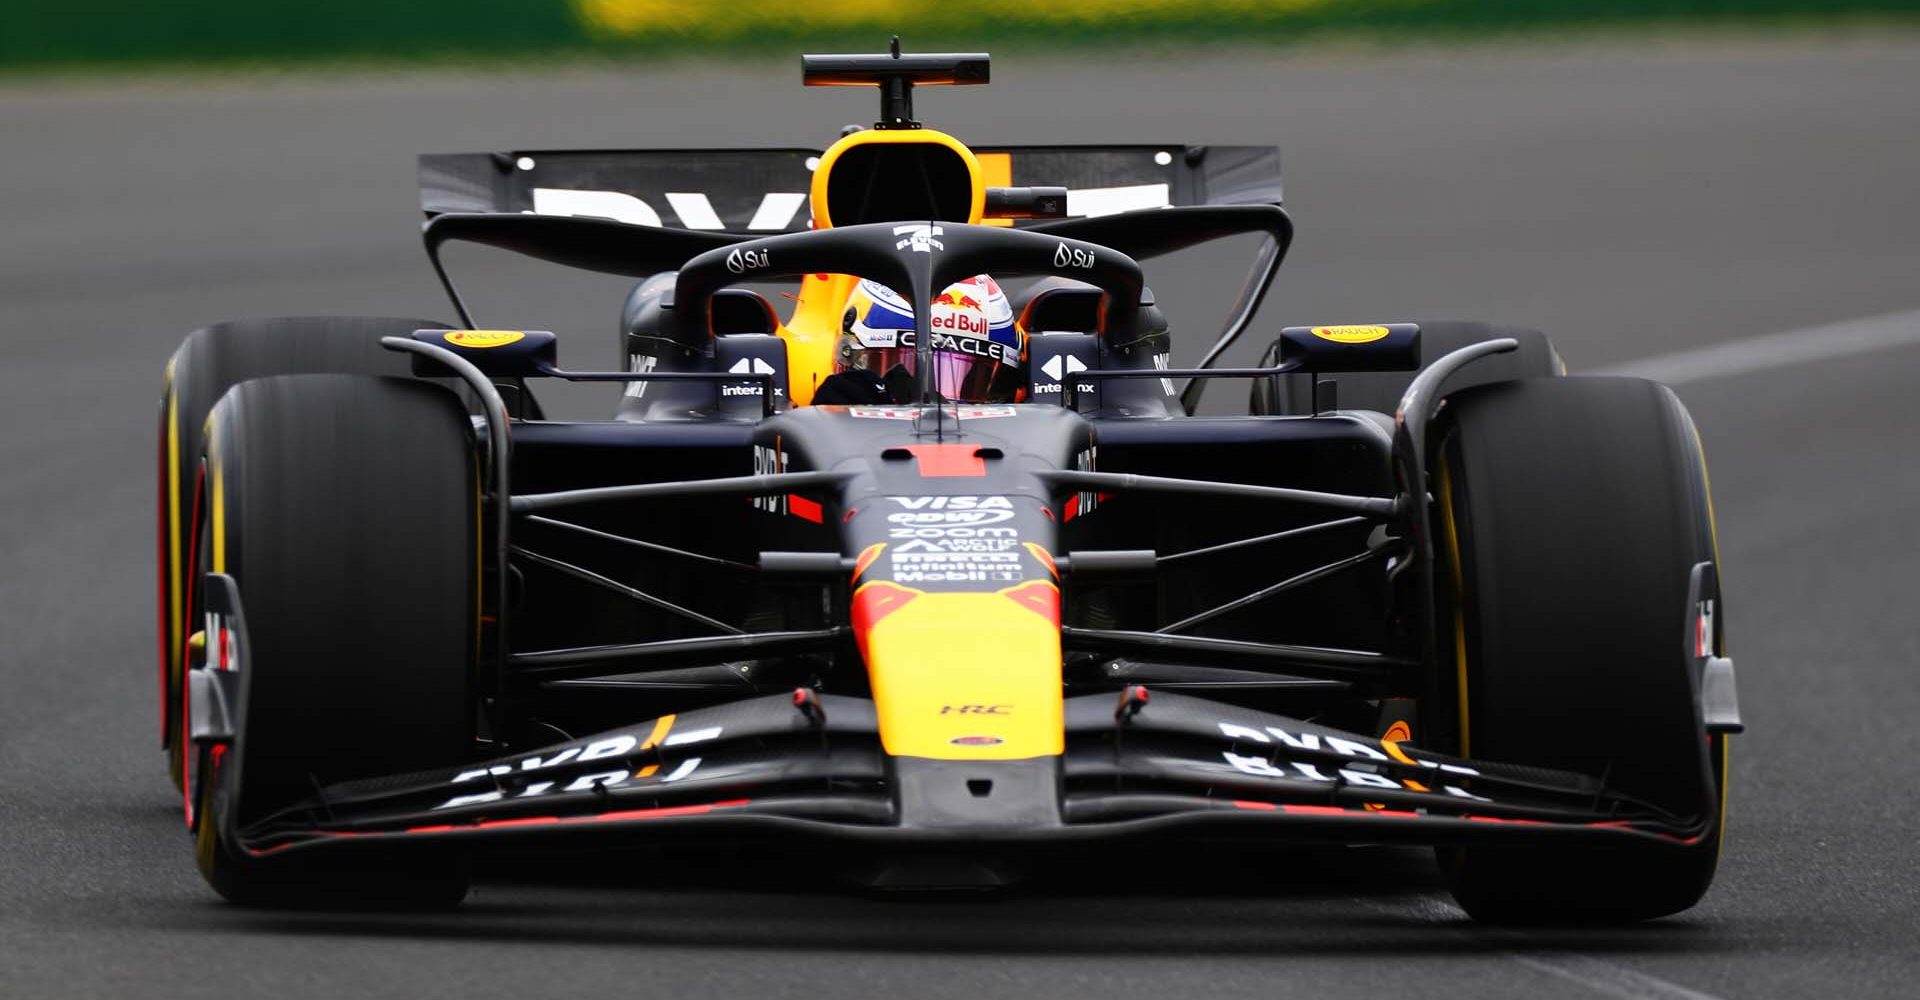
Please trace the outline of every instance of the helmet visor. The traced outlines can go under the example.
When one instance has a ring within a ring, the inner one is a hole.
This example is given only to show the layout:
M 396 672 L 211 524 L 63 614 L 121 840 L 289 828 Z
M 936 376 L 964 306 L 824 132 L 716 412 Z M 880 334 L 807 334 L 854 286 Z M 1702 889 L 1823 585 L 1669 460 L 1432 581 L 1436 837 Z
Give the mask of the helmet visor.
M 1018 361 L 1012 348 L 994 341 L 934 332 L 929 384 L 942 400 L 975 403 L 991 402 L 996 375 L 1006 366 Z M 896 346 L 859 349 L 854 352 L 854 364 L 883 377 L 898 367 L 911 376 L 918 372 L 913 332 L 902 330 Z

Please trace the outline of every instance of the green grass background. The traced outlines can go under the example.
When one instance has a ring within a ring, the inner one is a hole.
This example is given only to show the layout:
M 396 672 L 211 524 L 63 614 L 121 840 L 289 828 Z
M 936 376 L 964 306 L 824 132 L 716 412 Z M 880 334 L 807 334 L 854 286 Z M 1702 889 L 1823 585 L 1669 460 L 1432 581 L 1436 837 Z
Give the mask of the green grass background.
M 1070 26 L 1021 22 L 1019 15 L 968 19 L 964 0 L 933 24 L 884 17 L 821 28 L 804 20 L 805 0 L 797 0 L 788 16 L 752 23 L 726 17 L 724 1 L 700 22 L 612 38 L 590 32 L 566 0 L 0 0 L 0 71 L 70 68 L 267 65 L 347 61 L 457 61 L 476 57 L 530 59 L 583 55 L 694 54 L 813 47 L 880 51 L 889 32 L 902 33 L 909 49 L 932 50 L 1144 40 L 1293 42 L 1331 33 L 1466 36 L 1561 28 L 1734 24 L 1817 24 L 1841 17 L 1920 19 L 1920 0 L 1340 0 L 1306 10 L 1284 6 L 1247 12 L 1245 3 L 1195 1 L 1174 12 L 1123 19 L 1092 19 Z

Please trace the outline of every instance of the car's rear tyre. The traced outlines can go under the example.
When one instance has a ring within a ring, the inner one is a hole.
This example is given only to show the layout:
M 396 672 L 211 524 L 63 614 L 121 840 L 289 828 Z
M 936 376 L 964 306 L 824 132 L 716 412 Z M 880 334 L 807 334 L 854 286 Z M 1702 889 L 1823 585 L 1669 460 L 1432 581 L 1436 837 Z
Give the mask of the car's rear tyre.
M 407 380 L 347 375 L 293 375 L 246 381 L 228 392 L 211 412 L 199 565 L 237 581 L 250 648 L 241 664 L 235 743 L 194 782 L 203 797 L 196 814 L 197 857 L 207 881 L 230 901 L 271 906 L 343 902 L 452 903 L 465 893 L 460 864 L 435 857 L 391 864 L 364 857 L 325 863 L 304 860 L 298 851 L 258 858 L 223 835 L 313 797 L 316 789 L 335 782 L 458 765 L 472 756 L 475 710 L 471 688 L 477 629 L 478 507 L 470 420 L 454 394 L 436 385 Z
M 195 488 L 205 422 L 216 401 L 234 385 L 250 379 L 282 374 L 331 373 L 402 376 L 410 372 L 410 356 L 383 349 L 378 342 L 384 336 L 406 336 L 416 329 L 446 328 L 447 324 L 429 320 L 367 317 L 298 317 L 229 322 L 202 328 L 188 335 L 167 364 L 160 407 L 158 445 L 158 524 L 161 735 L 175 787 L 183 787 L 186 741 L 179 739 L 186 637 L 193 631 L 187 614 L 186 547 L 190 546 Z
M 1477 361 L 1452 375 L 1441 389 L 1442 395 L 1481 385 L 1524 378 L 1563 375 L 1566 368 L 1548 337 L 1537 329 L 1466 321 L 1421 321 L 1421 364 L 1429 365 L 1452 351 L 1489 340 L 1512 337 L 1520 342 L 1516 350 Z M 1336 406 L 1344 410 L 1370 410 L 1393 415 L 1400 399 L 1418 372 L 1351 372 L 1324 375 L 1301 374 L 1254 380 L 1249 411 L 1256 414 L 1304 415 L 1313 413 L 1312 383 L 1317 377 L 1333 380 Z M 1260 362 L 1263 367 L 1277 364 L 1277 343 Z
M 1476 389 L 1449 398 L 1450 429 L 1435 463 L 1443 587 L 1450 596 L 1452 678 L 1461 755 L 1604 776 L 1609 786 L 1694 822 L 1701 833 L 1695 843 L 1618 847 L 1497 845 L 1442 849 L 1440 861 L 1455 899 L 1476 919 L 1500 922 L 1585 922 L 1647 919 L 1687 909 L 1704 894 L 1716 869 L 1724 794 L 1724 736 L 1709 741 L 1702 725 L 1688 636 L 1692 569 L 1717 559 L 1703 456 L 1691 421 L 1673 392 L 1656 383 L 1626 378 L 1576 377 L 1526 380 Z

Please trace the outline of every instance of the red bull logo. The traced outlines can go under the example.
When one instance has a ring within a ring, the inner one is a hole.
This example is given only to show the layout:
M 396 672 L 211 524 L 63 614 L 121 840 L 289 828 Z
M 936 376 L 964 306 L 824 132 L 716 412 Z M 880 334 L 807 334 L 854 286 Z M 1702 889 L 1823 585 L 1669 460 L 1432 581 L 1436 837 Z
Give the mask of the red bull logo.
M 935 298 L 934 305 L 945 305 L 958 309 L 981 310 L 981 304 L 977 299 L 954 288 L 950 288 Z
M 931 318 L 931 326 L 936 330 L 946 330 L 969 334 L 980 337 L 987 337 L 990 333 L 989 326 L 984 315 L 978 309 L 968 310 L 948 306 L 943 302 L 937 304 Z

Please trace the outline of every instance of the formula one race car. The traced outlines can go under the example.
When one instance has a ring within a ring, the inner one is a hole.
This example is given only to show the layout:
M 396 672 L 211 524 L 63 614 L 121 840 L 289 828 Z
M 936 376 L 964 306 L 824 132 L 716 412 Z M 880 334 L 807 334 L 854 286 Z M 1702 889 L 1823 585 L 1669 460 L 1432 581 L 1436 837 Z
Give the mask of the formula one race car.
M 900 54 L 804 57 L 806 84 L 879 87 L 883 115 L 823 150 L 516 152 L 422 157 L 426 248 L 462 320 L 298 318 L 220 324 L 190 334 L 166 368 L 159 455 L 162 731 L 205 877 L 228 900 L 289 906 L 345 896 L 431 905 L 460 899 L 474 859 L 494 850 L 641 849 L 671 841 L 816 843 L 890 860 L 877 882 L 936 883 L 977 857 L 1005 866 L 1098 841 L 1435 844 L 1458 902 L 1483 920 L 1642 919 L 1691 907 L 1712 880 L 1722 835 L 1728 734 L 1739 731 L 1705 465 L 1689 414 L 1661 384 L 1569 375 L 1537 331 L 1461 321 L 1285 327 L 1255 368 L 1213 367 L 1253 317 L 1292 239 L 1274 149 L 1226 146 L 972 147 L 912 120 L 914 86 L 987 83 L 985 54 Z M 440 260 L 456 240 L 639 280 L 622 313 L 623 371 L 568 371 L 546 331 L 478 329 Z M 1140 261 L 1239 233 L 1265 239 L 1225 330 L 1195 366 L 1181 369 Z M 602 423 L 545 420 L 534 387 L 546 378 L 619 383 L 618 412 Z M 1220 378 L 1252 383 L 1247 416 L 1192 416 L 1201 391 Z M 740 283 L 797 282 L 788 316 Z

